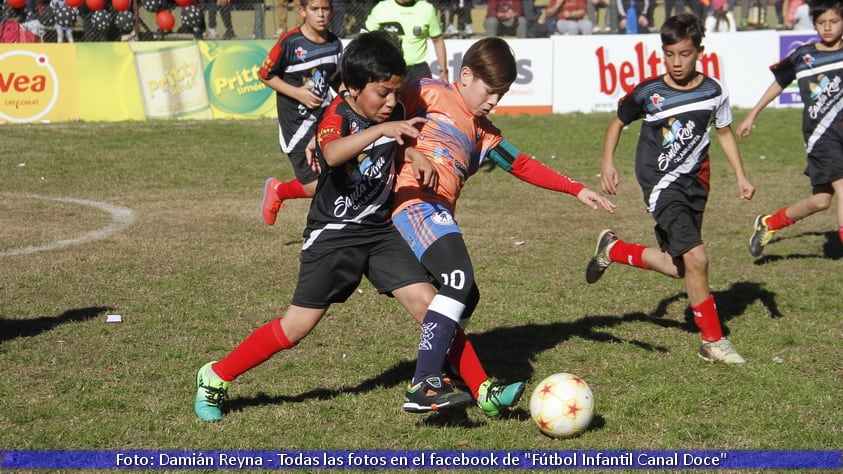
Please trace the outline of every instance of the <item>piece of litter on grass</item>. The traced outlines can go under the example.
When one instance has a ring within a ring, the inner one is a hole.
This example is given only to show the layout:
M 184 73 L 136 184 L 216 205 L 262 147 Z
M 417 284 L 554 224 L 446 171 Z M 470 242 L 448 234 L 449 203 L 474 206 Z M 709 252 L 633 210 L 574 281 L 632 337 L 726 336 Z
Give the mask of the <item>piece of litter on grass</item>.
M 20 164 L 19 162 L 17 166 L 20 167 L 25 167 L 26 165 L 26 163 L 22 162 Z
M 773 362 L 777 364 L 781 364 L 783 363 L 783 359 L 781 357 L 777 356 L 776 355 L 773 359 Z
M 765 160 L 767 158 L 766 155 L 760 155 L 760 158 L 761 160 Z
M 347 354 L 343 353 L 342 355 L 342 359 L 345 359 L 347 356 Z
M 525 243 L 525 241 L 517 241 L 513 243 L 515 244 L 513 245 L 521 246 L 519 245 L 524 245 Z
M 362 294 L 363 292 L 363 290 L 358 288 L 357 291 L 358 293 Z
M 122 316 L 117 314 L 108 314 L 106 318 L 106 322 L 109 323 L 118 323 L 122 322 Z

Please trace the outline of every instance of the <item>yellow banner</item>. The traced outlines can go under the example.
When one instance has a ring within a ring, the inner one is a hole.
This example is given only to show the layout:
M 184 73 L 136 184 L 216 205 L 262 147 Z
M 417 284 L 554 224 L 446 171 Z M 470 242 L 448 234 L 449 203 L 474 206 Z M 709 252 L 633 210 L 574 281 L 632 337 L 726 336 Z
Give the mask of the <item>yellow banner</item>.
M 275 116 L 275 92 L 263 85 L 258 78 L 259 67 L 275 43 L 270 40 L 254 41 L 205 41 L 97 42 L 66 44 L 47 44 L 41 43 L 0 45 L 0 123 L 22 123 L 81 120 L 88 121 L 114 121 L 160 119 L 254 118 Z
M 66 44 L 22 44 L 0 44 L 0 123 L 31 123 L 75 120 L 79 118 L 78 106 L 78 88 L 74 46 Z

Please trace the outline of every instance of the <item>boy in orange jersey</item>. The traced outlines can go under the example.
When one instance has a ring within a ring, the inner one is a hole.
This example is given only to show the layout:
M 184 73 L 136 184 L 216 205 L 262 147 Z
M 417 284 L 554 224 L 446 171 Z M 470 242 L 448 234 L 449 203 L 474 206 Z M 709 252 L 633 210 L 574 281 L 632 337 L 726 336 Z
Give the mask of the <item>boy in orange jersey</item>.
M 466 180 L 488 159 L 519 178 L 533 185 L 574 195 L 583 203 L 595 209 L 601 207 L 610 213 L 614 208 L 613 204 L 593 191 L 521 153 L 507 141 L 487 117 L 517 77 L 515 57 L 505 40 L 495 37 L 486 37 L 474 43 L 466 52 L 456 82 L 450 84 L 427 79 L 405 87 L 401 94 L 409 116 L 426 117 L 419 137 L 407 141 L 413 147 L 406 150 L 409 156 L 425 156 L 436 165 L 439 180 L 428 188 L 418 181 L 411 166 L 402 166 L 397 182 L 393 221 L 431 277 L 436 279 L 439 289 L 424 318 L 423 333 L 427 338 L 420 343 L 419 354 L 452 346 L 451 353 L 470 346 L 462 329 L 467 323 L 479 299 L 472 263 L 459 227 L 453 217 L 459 193 Z M 516 384 L 506 387 L 490 387 L 480 365 L 464 366 L 455 367 L 487 415 L 494 416 L 499 410 L 487 402 L 490 398 L 505 400 L 510 406 L 521 394 Z M 417 365 L 417 373 L 433 370 L 434 366 Z

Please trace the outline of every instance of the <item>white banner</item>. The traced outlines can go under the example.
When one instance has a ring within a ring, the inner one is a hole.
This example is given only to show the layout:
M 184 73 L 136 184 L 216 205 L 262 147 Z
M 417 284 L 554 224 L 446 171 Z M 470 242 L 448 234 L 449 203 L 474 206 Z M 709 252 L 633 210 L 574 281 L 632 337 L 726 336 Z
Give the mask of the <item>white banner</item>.
M 659 34 L 627 35 L 554 36 L 548 39 L 507 39 L 515 52 L 518 68 L 518 78 L 494 112 L 501 114 L 532 114 L 615 111 L 618 100 L 641 81 L 665 72 Z M 799 45 L 818 39 L 812 31 L 798 33 L 764 30 L 751 32 L 709 34 L 703 41 L 704 51 L 699 64 L 699 70 L 722 81 L 729 91 L 731 106 L 741 108 L 751 108 L 774 79 L 768 68 Z M 456 79 L 464 52 L 475 40 L 446 40 L 447 53 L 452 79 Z M 791 85 L 772 106 L 799 105 L 798 89 Z M 431 52 L 431 68 L 437 72 L 437 63 Z

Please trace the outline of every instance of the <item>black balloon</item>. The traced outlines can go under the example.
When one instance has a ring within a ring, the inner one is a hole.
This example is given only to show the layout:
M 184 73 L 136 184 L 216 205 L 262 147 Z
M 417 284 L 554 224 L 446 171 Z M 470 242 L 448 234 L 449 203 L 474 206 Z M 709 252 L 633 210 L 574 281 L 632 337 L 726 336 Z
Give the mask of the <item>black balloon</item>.
M 183 24 L 187 26 L 192 28 L 199 27 L 202 21 L 202 12 L 199 7 L 194 5 L 189 5 L 191 6 L 184 7 L 181 12 L 181 20 Z
M 111 25 L 111 18 L 108 12 L 104 10 L 97 10 L 92 13 L 90 20 L 91 24 L 95 30 L 103 32 L 108 30 Z
M 134 16 L 131 11 L 120 11 L 115 15 L 114 22 L 116 27 L 119 32 L 125 34 L 130 32 L 134 29 L 135 23 Z
M 69 28 L 73 27 L 76 22 L 77 16 L 77 9 L 64 5 L 63 5 L 55 9 L 55 22 L 60 26 L 65 28 Z

